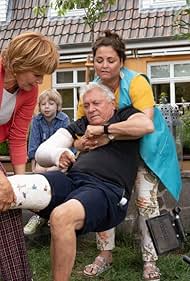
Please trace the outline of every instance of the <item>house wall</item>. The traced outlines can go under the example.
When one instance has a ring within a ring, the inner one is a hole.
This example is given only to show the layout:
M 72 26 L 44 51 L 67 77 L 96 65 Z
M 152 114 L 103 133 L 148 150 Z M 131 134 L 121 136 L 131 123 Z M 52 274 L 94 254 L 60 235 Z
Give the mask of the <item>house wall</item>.
M 141 57 L 127 58 L 125 65 L 126 66 L 131 69 L 133 69 L 136 71 L 146 73 L 147 69 L 147 64 L 150 63 L 154 62 L 171 61 L 190 60 L 190 58 L 188 55 L 184 55 L 182 56 L 168 56 L 148 57 Z M 85 67 L 85 62 L 83 63 L 60 63 L 58 69 L 62 69 L 77 68 Z M 39 86 L 40 92 L 46 89 L 51 87 L 52 83 L 51 75 L 46 75 L 44 78 L 43 84 Z

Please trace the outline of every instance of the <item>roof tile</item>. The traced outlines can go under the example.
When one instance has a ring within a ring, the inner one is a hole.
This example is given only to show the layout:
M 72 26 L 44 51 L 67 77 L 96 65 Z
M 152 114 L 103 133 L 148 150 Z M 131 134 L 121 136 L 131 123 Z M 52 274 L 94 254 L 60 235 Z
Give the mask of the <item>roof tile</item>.
M 0 49 L 3 48 L 12 37 L 26 30 L 37 30 L 50 37 L 58 44 L 65 47 L 68 44 L 78 44 L 83 43 L 90 44 L 92 39 L 89 26 L 85 23 L 83 19 L 77 18 L 64 18 L 51 21 L 47 20 L 47 17 L 35 16 L 33 12 L 33 7 L 42 5 L 48 2 L 43 0 L 24 0 L 20 1 L 13 1 L 12 20 L 7 26 L 0 26 Z M 146 38 L 153 39 L 158 37 L 161 38 L 170 38 L 177 32 L 174 26 L 174 11 L 165 11 L 146 13 L 139 13 L 139 0 L 117 0 L 115 5 L 113 5 L 111 9 L 107 6 L 106 13 L 102 19 L 102 20 L 95 24 L 94 37 L 96 38 L 102 30 L 109 29 L 117 31 L 125 40 L 131 40 L 136 39 L 140 40 Z M 190 15 L 183 17 L 188 21 L 190 21 Z M 190 32 L 190 28 L 187 30 L 181 30 L 185 32 Z

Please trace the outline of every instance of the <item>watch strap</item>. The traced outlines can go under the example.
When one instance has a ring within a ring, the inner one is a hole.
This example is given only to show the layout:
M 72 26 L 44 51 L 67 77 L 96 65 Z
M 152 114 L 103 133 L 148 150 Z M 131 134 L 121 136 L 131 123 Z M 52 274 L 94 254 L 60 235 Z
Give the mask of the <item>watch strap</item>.
M 102 127 L 104 127 L 104 134 L 109 134 L 108 129 L 110 124 L 106 124 Z

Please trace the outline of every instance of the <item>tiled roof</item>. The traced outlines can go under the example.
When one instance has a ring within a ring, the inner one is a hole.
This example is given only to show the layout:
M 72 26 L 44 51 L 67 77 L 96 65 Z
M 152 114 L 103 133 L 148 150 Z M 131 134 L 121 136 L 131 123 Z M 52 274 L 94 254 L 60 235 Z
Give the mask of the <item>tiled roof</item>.
M 66 46 L 81 44 L 90 45 L 91 41 L 90 29 L 81 18 L 64 18 L 61 20 L 48 21 L 47 17 L 40 16 L 36 17 L 32 11 L 33 7 L 41 5 L 48 1 L 36 0 L 24 0 L 20 1 L 16 0 L 12 0 L 13 3 L 12 18 L 9 24 L 0 27 L 0 49 L 3 48 L 12 37 L 25 31 L 30 30 L 39 31 L 52 38 L 57 45 Z M 147 40 L 153 40 L 157 39 L 161 40 L 167 39 L 176 34 L 174 26 L 174 21 L 175 11 L 156 12 L 146 13 L 139 13 L 139 0 L 118 0 L 116 5 L 112 6 L 112 8 L 108 10 L 102 20 L 95 25 L 95 38 L 99 35 L 100 31 L 107 29 L 113 30 L 120 34 L 126 42 L 136 40 L 140 41 Z M 187 16 L 188 23 L 190 21 L 190 17 Z M 190 29 L 185 31 L 190 33 Z

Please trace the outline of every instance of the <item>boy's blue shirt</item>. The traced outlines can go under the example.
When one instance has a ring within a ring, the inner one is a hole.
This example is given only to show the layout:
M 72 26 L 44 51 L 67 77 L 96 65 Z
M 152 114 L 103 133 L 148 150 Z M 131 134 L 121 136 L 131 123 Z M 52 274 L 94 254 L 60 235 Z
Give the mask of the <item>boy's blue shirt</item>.
M 48 124 L 48 123 L 44 117 L 43 114 L 39 113 L 38 115 L 33 117 L 31 125 L 29 140 L 28 152 L 28 156 L 29 160 L 34 159 L 35 153 L 40 144 L 46 140 L 52 135 L 60 128 L 65 128 L 70 124 L 70 120 L 66 113 L 60 112 L 58 112 L 55 118 L 52 120 L 51 124 Z

